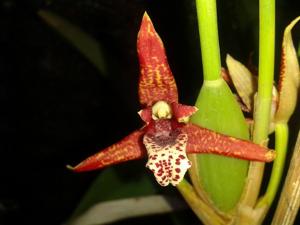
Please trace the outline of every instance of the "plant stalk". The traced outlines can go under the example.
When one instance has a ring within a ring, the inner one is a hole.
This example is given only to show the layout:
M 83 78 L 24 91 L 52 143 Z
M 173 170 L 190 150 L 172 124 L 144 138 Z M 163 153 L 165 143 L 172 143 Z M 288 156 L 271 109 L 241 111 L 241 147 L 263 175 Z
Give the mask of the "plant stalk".
M 197 11 L 200 39 L 203 68 L 204 83 L 200 91 L 195 105 L 200 109 L 191 119 L 191 122 L 215 131 L 235 137 L 245 139 L 249 139 L 249 132 L 239 105 L 230 90 L 226 83 L 221 77 L 221 68 L 218 33 L 216 0 L 196 0 Z M 248 168 L 248 161 L 207 154 L 196 156 L 189 156 L 193 164 L 190 172 L 193 184 L 198 195 L 205 199 L 209 199 L 217 209 L 224 212 L 228 212 L 235 207 L 240 198 L 244 186 Z
M 219 45 L 218 30 L 217 19 L 217 15 L 216 0 L 196 0 L 196 7 L 198 19 L 198 25 L 200 36 L 200 41 L 202 58 L 203 70 L 203 75 L 205 80 L 216 80 L 220 78 L 220 71 L 221 67 Z
M 280 183 L 284 166 L 285 162 L 287 148 L 288 142 L 288 125 L 279 123 L 280 124 L 276 124 L 275 131 L 275 148 L 277 155 L 273 165 L 272 173 L 270 179 L 267 189 L 266 193 L 259 201 L 256 207 L 260 207 L 265 204 L 269 206 L 271 205 L 274 200 L 276 194 Z
M 275 34 L 275 0 L 260 0 L 259 3 L 259 67 L 258 92 L 255 101 L 254 123 L 253 140 L 256 144 L 267 144 L 270 121 L 270 116 L 272 96 L 272 90 L 274 71 Z M 249 168 L 249 176 L 244 193 L 244 197 L 240 203 L 249 207 L 253 207 L 256 203 L 259 193 L 263 176 L 264 167 L 264 163 L 252 162 Z

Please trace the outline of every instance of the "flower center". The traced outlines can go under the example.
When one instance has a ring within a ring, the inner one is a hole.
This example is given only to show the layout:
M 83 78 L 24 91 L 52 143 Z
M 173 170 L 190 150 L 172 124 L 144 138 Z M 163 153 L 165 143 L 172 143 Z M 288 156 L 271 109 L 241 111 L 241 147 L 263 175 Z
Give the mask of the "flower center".
M 146 167 L 150 169 L 153 172 L 156 179 L 160 185 L 165 186 L 169 184 L 176 185 L 181 182 L 188 168 L 190 168 L 191 164 L 187 157 L 186 152 L 186 148 L 188 139 L 188 135 L 181 131 L 180 127 L 175 128 L 174 125 L 172 127 L 172 122 L 178 123 L 177 121 L 173 121 L 169 119 L 161 119 L 152 121 L 151 128 L 145 134 L 143 138 L 143 142 L 146 148 L 148 156 L 148 161 Z
M 167 186 L 169 184 L 175 186 L 181 182 L 187 170 L 187 169 L 191 167 L 191 163 L 188 159 L 186 155 L 187 134 L 181 133 L 176 136 L 177 137 L 172 137 L 174 143 L 172 144 L 165 143 L 161 145 L 149 135 L 145 134 L 143 141 L 147 150 L 148 156 L 148 161 L 146 167 L 150 169 L 153 173 L 158 183 L 163 186 Z
M 156 120 L 161 119 L 171 119 L 172 117 L 172 111 L 170 106 L 167 102 L 163 101 L 157 101 L 152 107 L 152 119 Z

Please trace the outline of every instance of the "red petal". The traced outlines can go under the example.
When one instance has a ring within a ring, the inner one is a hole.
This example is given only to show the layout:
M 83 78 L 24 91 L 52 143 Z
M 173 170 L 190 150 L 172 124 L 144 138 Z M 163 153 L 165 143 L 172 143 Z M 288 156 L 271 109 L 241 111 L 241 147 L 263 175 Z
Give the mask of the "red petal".
M 193 106 L 185 105 L 177 103 L 172 103 L 172 112 L 175 117 L 179 122 L 183 122 L 184 120 L 192 115 L 198 110 L 197 107 Z
M 248 160 L 267 162 L 274 160 L 275 156 L 275 152 L 264 147 L 245 140 L 243 140 L 220 134 L 210 130 L 191 124 L 187 124 L 186 126 L 182 128 L 188 135 L 187 153 L 211 153 Z
M 148 124 L 152 119 L 152 111 L 151 107 L 149 107 L 144 109 L 143 109 L 138 112 L 138 113 L 143 121 Z
M 139 130 L 132 133 L 117 143 L 89 157 L 83 161 L 73 168 L 70 168 L 76 172 L 80 172 L 93 170 L 102 168 L 111 165 L 117 164 L 123 162 L 142 158 L 147 155 L 144 145 L 142 143 L 142 136 L 145 132 L 143 130 Z
M 142 21 L 140 29 L 138 36 L 137 45 L 137 49 L 139 58 L 140 66 L 139 93 L 140 102 L 142 106 L 149 106 L 153 105 L 156 101 L 163 100 L 171 103 L 174 102 L 178 102 L 178 96 L 176 84 L 168 63 L 163 44 L 160 38 L 156 32 L 150 19 L 145 11 Z

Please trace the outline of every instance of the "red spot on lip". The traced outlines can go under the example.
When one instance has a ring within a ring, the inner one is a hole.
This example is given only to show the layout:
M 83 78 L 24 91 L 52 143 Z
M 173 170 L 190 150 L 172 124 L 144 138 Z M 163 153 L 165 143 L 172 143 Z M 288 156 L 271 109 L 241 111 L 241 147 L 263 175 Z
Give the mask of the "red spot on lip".
M 185 157 L 186 156 L 182 155 L 177 156 L 181 159 L 185 159 Z
M 177 168 L 174 170 L 178 173 L 180 173 L 181 170 L 179 169 L 181 168 Z

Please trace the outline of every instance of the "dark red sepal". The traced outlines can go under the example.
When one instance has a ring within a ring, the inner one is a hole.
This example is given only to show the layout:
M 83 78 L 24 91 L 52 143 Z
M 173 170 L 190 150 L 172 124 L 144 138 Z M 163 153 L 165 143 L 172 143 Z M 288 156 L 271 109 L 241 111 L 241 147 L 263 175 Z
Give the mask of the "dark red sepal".
M 182 128 L 182 131 L 188 134 L 187 152 L 188 154 L 199 153 L 211 153 L 216 154 L 248 160 L 256 161 L 269 162 L 273 161 L 276 155 L 274 151 L 262 146 L 252 143 L 252 142 L 235 138 L 218 133 L 205 128 L 203 128 L 193 124 L 188 124 Z
M 159 36 L 156 32 L 151 20 L 145 11 L 138 35 L 137 44 L 137 48 L 140 66 L 139 91 L 139 99 L 142 106 L 151 106 L 158 101 L 163 100 L 171 103 L 174 102 L 178 102 L 178 95 L 176 83 L 170 68 L 168 62 L 163 43 Z
M 115 144 L 112 145 L 89 157 L 74 167 L 68 167 L 76 172 L 80 172 L 94 170 L 104 168 L 104 167 L 120 163 L 131 160 L 141 159 L 147 155 L 146 150 L 142 142 L 142 137 L 145 131 L 141 130 L 137 130 Z

